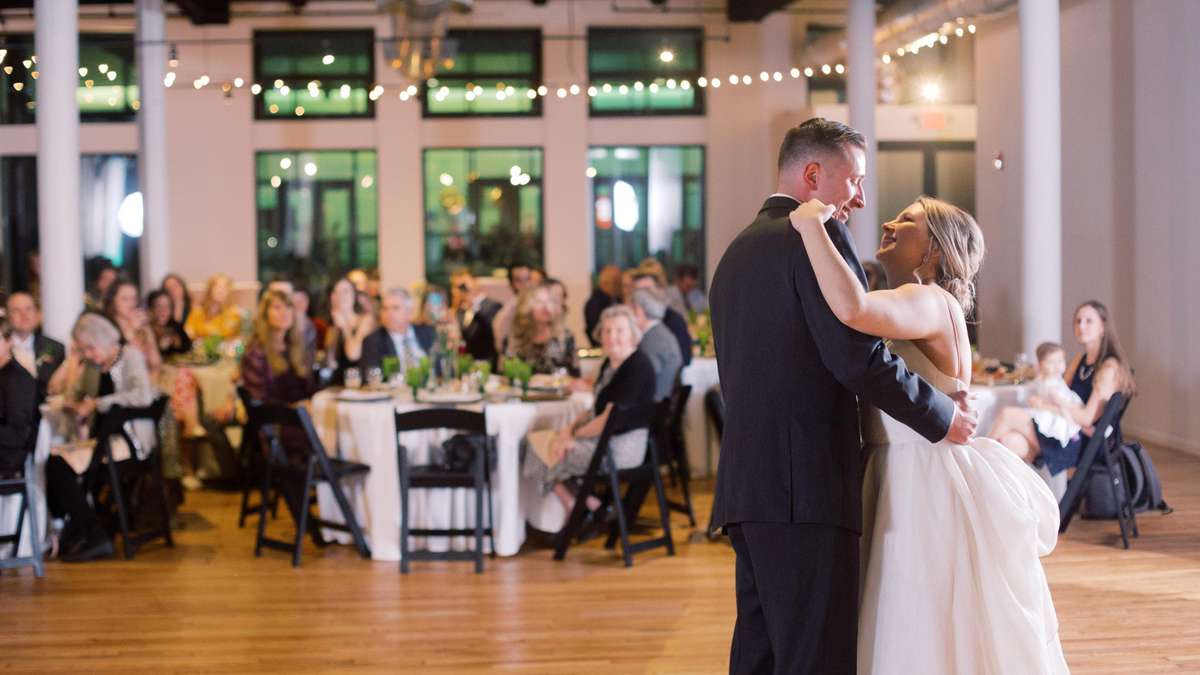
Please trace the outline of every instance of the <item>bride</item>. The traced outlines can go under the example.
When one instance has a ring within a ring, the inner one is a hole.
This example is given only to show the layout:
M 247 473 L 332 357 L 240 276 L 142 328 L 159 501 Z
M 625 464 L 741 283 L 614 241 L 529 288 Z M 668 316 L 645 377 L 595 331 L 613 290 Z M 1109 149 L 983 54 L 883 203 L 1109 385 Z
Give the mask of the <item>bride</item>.
M 863 570 L 858 645 L 858 673 L 1067 673 L 1055 611 L 1039 556 L 1048 555 L 1056 543 L 1059 508 L 1048 487 L 1023 461 L 994 441 L 980 438 L 965 446 L 944 442 L 933 444 L 880 411 L 863 410 L 863 439 L 870 453 L 864 484 Z M 982 233 L 969 213 L 943 201 L 923 196 L 885 225 L 877 257 L 893 288 L 866 293 L 833 244 L 823 225 L 834 208 L 812 199 L 790 213 L 791 224 L 801 235 L 822 292 L 838 319 L 858 331 L 892 340 L 892 351 L 902 356 L 911 369 L 946 394 L 967 388 L 972 371 L 965 316 L 973 301 L 973 280 L 985 254 Z

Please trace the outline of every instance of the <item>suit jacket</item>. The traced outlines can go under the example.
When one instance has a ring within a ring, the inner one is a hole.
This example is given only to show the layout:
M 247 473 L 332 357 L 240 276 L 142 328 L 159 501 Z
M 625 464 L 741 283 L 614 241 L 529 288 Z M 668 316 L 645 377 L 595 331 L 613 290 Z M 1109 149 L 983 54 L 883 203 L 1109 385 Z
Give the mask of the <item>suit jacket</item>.
M 0 474 L 20 469 L 24 466 L 25 457 L 32 449 L 38 423 L 38 383 L 14 358 L 0 368 Z
M 647 356 L 654 367 L 655 374 L 654 401 L 660 401 L 670 396 L 683 364 L 677 341 L 669 330 L 660 321 L 646 331 L 639 344 L 638 350 Z
M 383 357 L 399 357 L 390 335 L 385 328 L 380 327 L 366 337 L 363 344 L 361 362 L 363 368 L 382 367 Z M 419 347 L 428 355 L 436 338 L 436 329 L 431 326 L 412 324 L 411 327 L 414 332 Z
M 692 339 L 688 327 L 687 321 L 684 317 L 674 310 L 668 307 L 662 321 L 663 325 L 667 327 L 674 336 L 678 344 L 683 361 L 684 366 L 690 365 L 692 358 Z
M 34 334 L 34 352 L 36 361 L 37 379 L 37 394 L 39 403 L 46 399 L 48 384 L 52 376 L 65 360 L 65 352 L 64 345 L 58 341 L 44 335 L 40 331 Z
M 503 305 L 489 298 L 484 298 L 475 312 L 470 322 L 463 326 L 462 320 L 466 315 L 460 315 L 460 325 L 462 333 L 462 338 L 468 352 L 474 359 L 488 361 L 495 366 L 498 355 L 493 327 L 493 320 Z
M 913 373 L 879 339 L 852 330 L 837 320 L 823 297 L 800 235 L 793 230 L 787 217 L 798 203 L 789 197 L 773 196 L 767 201 L 754 222 L 734 239 L 719 262 L 710 293 L 715 346 L 726 417 L 714 497 L 713 526 L 742 522 L 815 523 L 862 531 L 861 491 L 865 457 L 861 443 L 858 403 L 876 406 L 932 441 L 942 440 L 954 416 L 954 402 Z M 844 224 L 832 220 L 826 225 L 837 247 L 865 285 L 865 278 Z

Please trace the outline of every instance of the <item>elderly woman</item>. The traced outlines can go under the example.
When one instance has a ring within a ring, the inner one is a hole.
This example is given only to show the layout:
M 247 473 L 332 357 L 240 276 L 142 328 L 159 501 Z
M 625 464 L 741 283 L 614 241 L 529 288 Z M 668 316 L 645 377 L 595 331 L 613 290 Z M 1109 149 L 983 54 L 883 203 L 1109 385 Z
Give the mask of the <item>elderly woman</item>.
M 523 360 L 532 364 L 535 373 L 552 374 L 564 368 L 573 377 L 579 377 L 580 371 L 574 336 L 563 324 L 563 318 L 553 294 L 553 290 L 547 283 L 523 290 L 518 298 L 510 336 L 506 340 L 505 355 Z
M 1011 407 L 1002 410 L 988 436 L 998 441 L 1029 462 L 1043 461 L 1051 475 L 1074 468 L 1078 463 L 1082 449 L 1093 432 L 1093 425 L 1097 422 L 1110 398 L 1117 392 L 1131 397 L 1136 391 L 1132 373 L 1114 326 L 1110 321 L 1108 310 L 1102 303 L 1092 300 L 1079 305 L 1074 316 L 1074 334 L 1084 351 L 1066 370 L 1065 379 L 1069 388 L 1085 404 L 1080 407 L 1068 407 L 1062 410 L 1083 430 L 1066 444 L 1045 435 L 1034 425 L 1032 412 L 1027 408 Z M 1034 401 L 1036 408 L 1042 402 Z
M 585 474 L 592 459 L 600 435 L 614 406 L 633 406 L 652 402 L 655 391 L 655 371 L 649 359 L 637 349 L 641 337 L 634 314 L 626 306 L 612 306 L 601 314 L 599 331 L 605 357 L 595 387 L 595 404 L 593 410 L 581 416 L 557 434 L 551 445 L 550 453 L 557 461 L 548 466 L 538 455 L 531 453 L 526 456 L 523 472 L 526 476 L 536 479 L 544 493 L 553 490 L 569 512 L 574 507 L 575 496 L 565 483 L 568 479 Z M 643 463 L 649 432 L 640 428 L 611 438 L 610 447 L 618 469 L 635 467 Z M 588 509 L 595 510 L 600 503 L 589 498 Z
M 334 283 L 329 293 L 330 313 L 330 327 L 326 334 L 325 344 L 326 364 L 334 370 L 332 382 L 339 385 L 343 382 L 345 370 L 352 367 L 358 367 L 362 352 L 362 346 L 365 339 L 375 328 L 373 314 L 365 309 L 360 303 L 354 284 L 347 278 L 343 277 Z
M 141 352 L 152 380 L 156 378 L 162 365 L 162 359 L 155 333 L 150 327 L 146 312 L 141 307 L 138 288 L 132 281 L 122 278 L 112 284 L 104 300 L 104 314 L 117 325 L 126 344 L 132 345 Z
M 291 404 L 309 397 L 313 391 L 313 364 L 310 360 L 302 330 L 297 324 L 295 308 L 290 296 L 280 291 L 268 291 L 261 300 L 256 314 L 253 332 L 241 362 L 241 383 L 254 400 Z
M 67 405 L 80 421 L 90 420 L 93 434 L 99 418 L 115 406 L 144 407 L 152 403 L 155 396 L 142 353 L 134 347 L 121 345 L 121 334 L 111 321 L 95 313 L 85 313 L 76 322 L 72 335 L 80 360 L 80 375 L 71 384 L 67 397 Z M 55 454 L 46 464 L 48 502 L 52 515 L 68 520 L 61 539 L 62 560 L 70 562 L 85 561 L 112 555 L 111 539 L 88 502 L 75 472 L 65 460 Z M 128 450 L 143 460 L 151 451 L 155 442 L 156 429 L 153 420 L 140 420 L 132 424 L 134 448 Z M 103 470 L 97 453 L 85 473 L 86 477 Z M 114 441 L 114 454 L 121 454 Z
M 200 304 L 192 309 L 185 324 L 185 330 L 192 339 L 202 339 L 215 336 L 225 340 L 237 337 L 241 332 L 242 314 L 232 300 L 232 280 L 224 274 L 216 274 L 208 280 L 204 296 Z

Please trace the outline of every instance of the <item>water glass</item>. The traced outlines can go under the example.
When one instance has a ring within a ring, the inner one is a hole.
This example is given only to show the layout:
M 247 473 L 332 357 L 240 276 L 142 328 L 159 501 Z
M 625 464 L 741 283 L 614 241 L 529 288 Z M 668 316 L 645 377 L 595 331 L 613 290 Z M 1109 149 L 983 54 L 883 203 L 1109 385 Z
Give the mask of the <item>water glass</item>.
M 369 367 L 366 372 L 366 379 L 368 387 L 375 388 L 381 387 L 383 383 L 383 375 L 381 367 Z
M 358 368 L 350 367 L 352 368 L 346 368 L 344 374 L 344 384 L 346 388 L 353 389 L 357 389 L 361 388 L 362 384 L 361 374 Z

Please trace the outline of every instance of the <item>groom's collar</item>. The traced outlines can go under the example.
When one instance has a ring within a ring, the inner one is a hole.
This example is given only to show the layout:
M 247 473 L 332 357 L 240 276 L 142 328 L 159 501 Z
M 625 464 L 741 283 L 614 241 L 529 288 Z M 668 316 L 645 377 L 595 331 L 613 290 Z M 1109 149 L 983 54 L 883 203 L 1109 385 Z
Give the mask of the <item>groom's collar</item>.
M 781 193 L 776 193 L 769 196 L 760 210 L 760 213 L 771 211 L 785 210 L 789 212 L 795 209 L 801 202 L 792 196 Z

